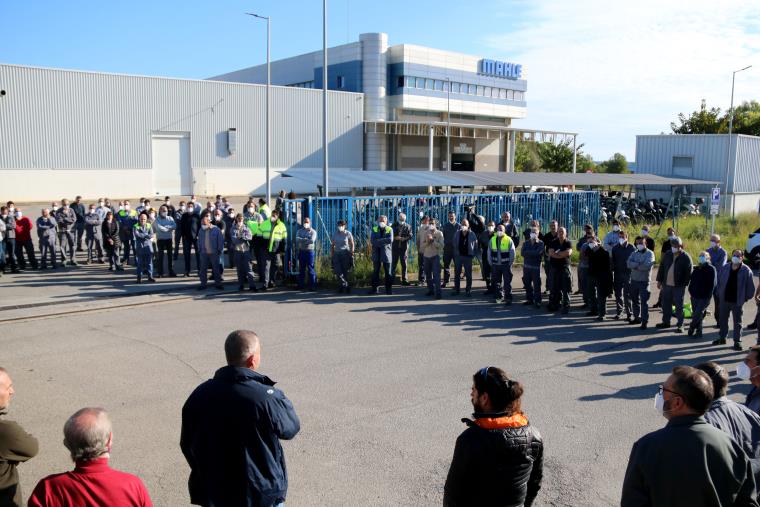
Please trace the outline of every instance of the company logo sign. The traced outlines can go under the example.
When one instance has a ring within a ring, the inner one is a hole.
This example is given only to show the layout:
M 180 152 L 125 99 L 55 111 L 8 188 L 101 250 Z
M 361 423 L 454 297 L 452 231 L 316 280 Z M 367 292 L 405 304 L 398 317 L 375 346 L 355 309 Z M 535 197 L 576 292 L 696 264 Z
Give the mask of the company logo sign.
M 498 61 L 487 59 L 482 59 L 479 63 L 479 73 L 481 74 L 510 79 L 520 79 L 522 74 L 522 65 L 518 64 Z

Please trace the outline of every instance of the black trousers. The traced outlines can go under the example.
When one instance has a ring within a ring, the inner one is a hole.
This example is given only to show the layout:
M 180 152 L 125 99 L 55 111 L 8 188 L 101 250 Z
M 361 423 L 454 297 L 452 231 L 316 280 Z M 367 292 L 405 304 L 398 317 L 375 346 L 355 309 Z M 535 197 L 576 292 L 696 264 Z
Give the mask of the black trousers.
M 166 254 L 168 265 L 168 271 L 170 275 L 174 274 L 173 263 L 172 239 L 159 239 L 157 242 L 156 269 L 158 276 L 163 276 L 164 272 L 164 255 Z

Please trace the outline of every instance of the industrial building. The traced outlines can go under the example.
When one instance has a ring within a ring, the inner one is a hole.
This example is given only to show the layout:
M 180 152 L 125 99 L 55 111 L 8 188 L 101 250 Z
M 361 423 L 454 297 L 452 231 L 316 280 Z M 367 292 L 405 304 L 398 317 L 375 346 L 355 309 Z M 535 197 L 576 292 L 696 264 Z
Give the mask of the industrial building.
M 760 210 L 760 137 L 732 134 L 729 139 L 728 134 L 705 135 L 690 134 L 686 135 L 639 135 L 636 139 L 636 155 L 637 173 L 670 177 L 714 181 L 719 181 L 721 190 L 721 207 L 725 212 L 734 213 Z M 671 196 L 671 187 L 646 187 L 646 196 L 667 199 Z M 693 185 L 684 188 L 685 193 L 700 197 L 710 196 L 710 185 Z

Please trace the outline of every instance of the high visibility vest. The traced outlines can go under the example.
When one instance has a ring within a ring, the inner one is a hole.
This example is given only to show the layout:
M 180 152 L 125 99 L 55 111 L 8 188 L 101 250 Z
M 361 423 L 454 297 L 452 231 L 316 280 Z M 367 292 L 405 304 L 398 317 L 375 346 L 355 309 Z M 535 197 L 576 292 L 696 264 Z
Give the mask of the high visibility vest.
M 270 207 L 266 204 L 262 205 L 261 205 L 258 211 L 261 214 L 268 220 L 271 216 L 271 211 Z
M 253 220 L 248 220 L 246 224 L 254 237 L 259 235 L 259 225 L 257 221 Z
M 390 234 L 392 233 L 392 229 L 390 226 L 386 226 L 384 231 L 386 234 Z M 372 231 L 376 233 L 379 232 L 379 228 L 376 224 L 374 227 L 373 225 Z
M 494 235 L 490 240 L 491 252 L 491 260 L 494 262 L 507 262 L 510 258 L 510 252 L 512 245 L 512 239 L 506 233 L 497 245 L 498 236 Z
M 262 237 L 265 240 L 269 240 L 271 236 L 272 229 L 272 225 L 271 220 L 267 219 L 258 226 L 258 235 Z
M 287 230 L 284 224 L 279 220 L 274 226 L 274 227 L 271 231 L 271 235 L 269 241 L 268 251 L 271 252 L 273 251 L 273 247 L 276 242 L 284 241 L 287 237 Z M 271 221 L 268 222 L 271 224 Z

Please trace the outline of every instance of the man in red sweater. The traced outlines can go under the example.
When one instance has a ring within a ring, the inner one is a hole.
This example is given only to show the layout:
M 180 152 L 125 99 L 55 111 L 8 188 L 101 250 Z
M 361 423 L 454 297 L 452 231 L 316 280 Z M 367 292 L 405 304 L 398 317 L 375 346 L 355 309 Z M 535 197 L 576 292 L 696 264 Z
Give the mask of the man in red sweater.
M 31 235 L 31 231 L 33 227 L 33 223 L 28 217 L 23 215 L 21 209 L 16 208 L 15 213 L 15 230 L 16 234 L 15 249 L 16 258 L 19 266 L 22 270 L 26 268 L 27 261 L 24 256 L 25 251 L 32 269 L 36 270 L 38 267 Z
M 83 408 L 70 417 L 64 427 L 64 444 L 69 450 L 76 467 L 73 471 L 49 476 L 41 480 L 36 486 L 28 503 L 28 507 L 87 506 L 119 506 L 152 507 L 152 503 L 147 490 L 140 479 L 133 475 L 111 469 L 108 464 L 112 440 L 112 425 L 107 413 L 101 408 Z

